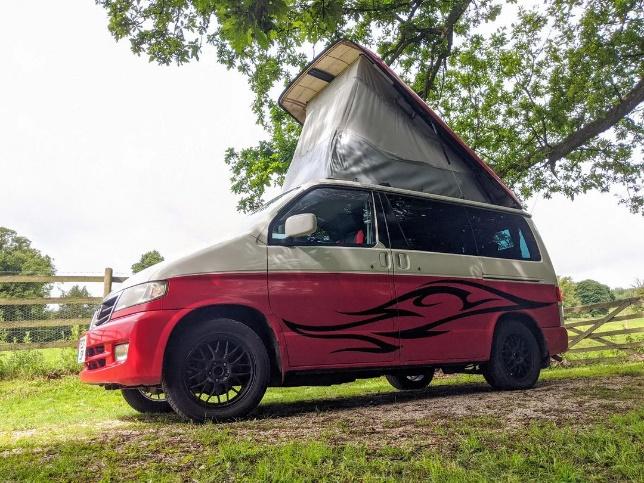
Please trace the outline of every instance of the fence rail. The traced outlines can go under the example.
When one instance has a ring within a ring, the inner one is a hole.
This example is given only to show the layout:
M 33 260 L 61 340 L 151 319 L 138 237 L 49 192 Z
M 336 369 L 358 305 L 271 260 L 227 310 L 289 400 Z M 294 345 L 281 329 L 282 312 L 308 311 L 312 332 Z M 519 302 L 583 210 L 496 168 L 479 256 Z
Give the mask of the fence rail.
M 634 311 L 630 313 L 620 315 L 624 310 L 641 305 L 644 301 L 644 297 L 634 297 L 625 299 L 570 308 L 565 311 L 568 318 L 572 314 L 584 314 L 601 311 L 608 311 L 598 317 L 581 320 L 567 320 L 564 325 L 569 333 L 569 349 L 567 353 L 573 356 L 569 362 L 574 364 L 596 362 L 622 358 L 626 355 L 633 355 L 641 359 L 644 347 L 644 339 L 632 340 L 625 339 L 620 341 L 612 340 L 607 337 L 628 336 L 644 332 L 644 325 L 628 328 L 628 322 L 643 318 L 644 313 L 640 311 Z M 602 330 L 608 323 L 625 322 L 622 329 Z M 600 357 L 575 359 L 574 355 L 583 353 L 599 353 Z M 604 356 L 607 350 L 612 356 Z M 592 341 L 592 345 L 582 344 Z
M 64 298 L 66 297 L 47 297 L 45 298 L 24 298 L 20 299 L 14 298 L 0 298 L 0 306 L 13 306 L 36 305 L 49 305 L 68 304 L 72 305 L 89 304 L 94 304 L 102 302 L 102 297 Z
M 0 275 L 0 283 L 27 283 L 74 282 L 82 283 L 85 282 L 105 282 L 105 276 L 88 276 L 74 275 L 68 276 L 50 275 Z M 112 277 L 112 282 L 116 283 L 120 283 L 126 280 L 128 277 Z
M 641 358 L 644 348 L 644 338 L 631 340 L 632 335 L 644 333 L 644 324 L 634 327 L 628 327 L 628 322 L 644 318 L 644 312 L 636 310 L 626 314 L 622 313 L 627 309 L 644 304 L 644 296 L 603 303 L 592 304 L 565 309 L 566 316 L 565 325 L 569 335 L 569 350 L 566 354 L 571 354 L 570 363 L 579 363 L 615 359 L 625 355 L 636 355 Z M 62 283 L 66 282 L 87 283 L 103 283 L 103 292 L 106 296 L 112 289 L 112 283 L 122 283 L 128 277 L 114 277 L 111 268 L 106 268 L 103 276 L 67 275 L 63 276 L 53 275 L 49 276 L 37 275 L 0 275 L 0 283 Z M 44 328 L 87 327 L 90 318 L 64 318 L 0 321 L 0 330 Z M 73 298 L 65 297 L 9 298 L 0 298 L 0 306 L 60 305 L 94 305 L 101 302 L 102 297 L 87 297 Z M 52 340 L 44 342 L 33 341 L 27 342 L 0 342 L 0 351 L 58 347 L 74 347 L 77 340 Z M 601 331 L 607 323 L 624 322 L 624 328 Z M 600 357 L 575 359 L 576 354 L 599 353 Z M 599 312 L 601 316 L 589 317 L 578 320 L 570 316 L 582 316 Z M 610 351 L 611 357 L 605 357 L 605 351 Z M 616 336 L 625 340 L 610 340 Z
M 65 318 L 55 317 L 56 312 L 48 312 L 43 315 L 55 315 L 51 318 L 30 318 L 15 320 L 0 320 L 0 336 L 5 332 L 10 334 L 8 340 L 4 340 L 0 337 L 0 351 L 71 347 L 75 346 L 77 341 L 71 328 L 76 327 L 78 333 L 88 327 L 91 316 L 87 315 L 80 317 L 71 315 Z M 111 292 L 113 283 L 121 283 L 128 278 L 113 276 L 113 270 L 109 267 L 104 270 L 103 276 L 69 275 L 0 275 L 0 284 L 6 284 L 39 283 L 43 284 L 54 283 L 103 283 L 103 296 Z M 17 308 L 32 306 L 46 306 L 50 305 L 67 306 L 85 306 L 85 312 L 101 303 L 103 297 L 0 297 L 0 307 Z M 57 333 L 47 334 L 46 338 L 51 340 L 26 340 L 31 331 L 53 331 Z M 16 339 L 12 337 L 16 332 L 21 336 Z

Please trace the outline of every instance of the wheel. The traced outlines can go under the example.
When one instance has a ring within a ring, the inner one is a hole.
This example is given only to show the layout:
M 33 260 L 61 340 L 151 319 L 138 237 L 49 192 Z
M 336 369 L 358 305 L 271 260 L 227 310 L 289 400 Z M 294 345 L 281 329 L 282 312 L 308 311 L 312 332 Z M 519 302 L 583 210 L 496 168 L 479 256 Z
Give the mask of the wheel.
M 270 371 L 270 364 L 266 348 L 257 334 L 247 326 L 237 321 L 226 319 L 217 319 L 200 324 L 185 334 L 170 348 L 163 383 L 163 389 L 172 408 L 183 418 L 198 422 L 209 420 L 227 420 L 244 416 L 257 407 L 265 392 L 269 381 Z
M 417 390 L 426 388 L 430 383 L 434 375 L 434 370 L 433 368 L 417 374 L 408 374 L 404 375 L 394 374 L 387 375 L 386 378 L 393 387 L 399 390 Z
M 533 333 L 523 324 L 516 322 L 503 322 L 495 332 L 490 360 L 481 368 L 486 381 L 494 388 L 507 390 L 520 389 L 525 389 L 533 387 L 538 379 L 541 370 L 539 345 Z
M 162 391 L 149 391 L 142 389 L 122 389 L 121 392 L 124 399 L 131 407 L 141 413 L 158 413 L 171 412 L 172 408 L 168 403 Z

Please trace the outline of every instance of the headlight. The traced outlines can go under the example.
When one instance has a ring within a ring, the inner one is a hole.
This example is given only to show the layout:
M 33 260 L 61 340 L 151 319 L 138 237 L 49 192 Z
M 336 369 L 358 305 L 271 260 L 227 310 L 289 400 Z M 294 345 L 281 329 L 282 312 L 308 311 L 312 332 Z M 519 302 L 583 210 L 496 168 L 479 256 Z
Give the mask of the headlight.
M 167 291 L 167 281 L 154 281 L 133 286 L 126 289 L 121 293 L 114 309 L 116 311 L 136 305 L 151 301 L 159 298 L 165 295 Z

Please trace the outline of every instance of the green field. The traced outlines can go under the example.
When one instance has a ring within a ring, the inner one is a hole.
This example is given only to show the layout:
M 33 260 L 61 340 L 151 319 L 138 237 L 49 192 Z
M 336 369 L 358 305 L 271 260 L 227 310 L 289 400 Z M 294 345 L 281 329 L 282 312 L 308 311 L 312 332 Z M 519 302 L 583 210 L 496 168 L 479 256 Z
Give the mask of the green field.
M 397 394 L 382 378 L 323 388 L 270 389 L 254 419 L 224 424 L 193 425 L 179 421 L 174 415 L 141 416 L 124 404 L 119 393 L 81 384 L 75 377 L 27 380 L 17 379 L 0 382 L 0 481 L 31 480 L 108 480 L 123 479 L 175 481 L 255 480 L 270 481 L 315 480 L 358 481 L 405 480 L 478 481 L 490 479 L 509 481 L 644 480 L 644 363 L 547 369 L 534 391 L 493 392 L 476 376 L 439 377 L 426 392 Z

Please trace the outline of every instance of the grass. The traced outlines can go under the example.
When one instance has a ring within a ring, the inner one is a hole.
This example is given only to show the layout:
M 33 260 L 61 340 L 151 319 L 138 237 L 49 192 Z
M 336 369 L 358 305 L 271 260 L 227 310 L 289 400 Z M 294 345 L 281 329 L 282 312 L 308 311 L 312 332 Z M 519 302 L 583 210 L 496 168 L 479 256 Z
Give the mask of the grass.
M 27 350 L 0 352 L 0 380 L 5 380 L 17 378 L 24 379 L 39 377 L 57 378 L 65 375 L 69 375 L 78 373 L 80 367 L 76 361 L 76 350 L 73 348 L 48 348 L 50 349 Z
M 251 428 L 289 428 L 295 421 L 286 417 L 226 424 L 191 425 L 179 422 L 175 416 L 143 416 L 137 414 L 122 401 L 119 393 L 81 384 L 74 376 L 55 380 L 44 379 L 0 381 L 0 481 L 31 480 L 143 480 L 176 481 L 194 479 L 200 481 L 228 480 L 273 481 L 363 481 L 402 480 L 481 481 L 490 479 L 508 481 L 575 481 L 644 480 L 644 410 L 640 384 L 626 384 L 623 397 L 635 405 L 628 411 L 605 404 L 592 421 L 578 424 L 539 420 L 509 429 L 496 416 L 469 416 L 444 419 L 419 419 L 417 423 L 423 437 L 393 439 L 394 443 L 352 437 L 360 429 L 347 424 L 342 411 L 330 414 L 331 423 L 340 426 L 347 439 L 339 440 L 331 435 L 297 437 L 282 439 L 260 438 L 244 433 Z M 335 398 L 348 398 L 393 392 L 385 380 L 378 378 L 330 387 L 280 388 L 270 389 L 262 403 L 266 408 L 277 404 L 320 403 Z M 592 381 L 601 378 L 622 376 L 640 380 L 644 375 L 644 363 L 551 369 L 543 372 L 543 381 L 584 380 L 583 389 L 599 403 L 614 399 L 616 389 L 595 387 Z M 463 386 L 482 381 L 480 377 L 462 375 L 436 379 L 435 386 Z M 405 428 L 393 422 L 390 429 L 393 435 Z M 376 408 L 371 411 L 388 411 L 388 407 Z M 314 411 L 308 421 L 317 421 Z M 505 392 L 511 402 L 516 396 Z
M 173 481 L 192 479 L 199 481 L 234 480 L 245 481 L 368 481 L 397 480 L 477 481 L 501 479 L 505 481 L 527 481 L 642 480 L 642 439 L 644 411 L 635 411 L 626 415 L 614 417 L 600 426 L 578 430 L 571 428 L 559 428 L 551 424 L 535 424 L 528 427 L 521 436 L 496 434 L 465 421 L 452 429 L 453 444 L 448 450 L 420 451 L 414 446 L 372 449 L 362 445 L 334 445 L 325 441 L 311 441 L 273 445 L 265 444 L 258 445 L 213 432 L 211 428 L 197 428 L 192 432 L 190 441 L 177 441 L 153 434 L 101 441 L 99 453 L 96 446 L 83 441 L 71 441 L 57 444 L 44 452 L 29 450 L 5 456 L 3 463 L 7 479 L 61 479 L 70 480 L 100 479 L 104 481 L 113 479 Z
M 0 442 L 6 442 L 6 434 L 13 431 L 46 430 L 48 439 L 60 429 L 64 435 L 79 425 L 86 432 L 85 426 L 120 418 L 133 418 L 138 414 L 124 403 L 119 391 L 106 391 L 102 388 L 81 383 L 76 377 L 66 377 L 53 381 L 45 379 L 0 381 Z M 391 393 L 392 389 L 384 378 L 372 378 L 341 385 L 313 387 L 270 388 L 262 401 L 262 405 L 289 404 L 307 401 L 322 401 L 331 399 Z M 632 363 L 621 365 L 597 365 L 567 368 L 554 368 L 542 372 L 540 381 L 618 376 L 644 376 L 644 364 Z M 458 375 L 444 378 L 436 378 L 431 387 L 481 382 L 482 377 L 471 375 Z

